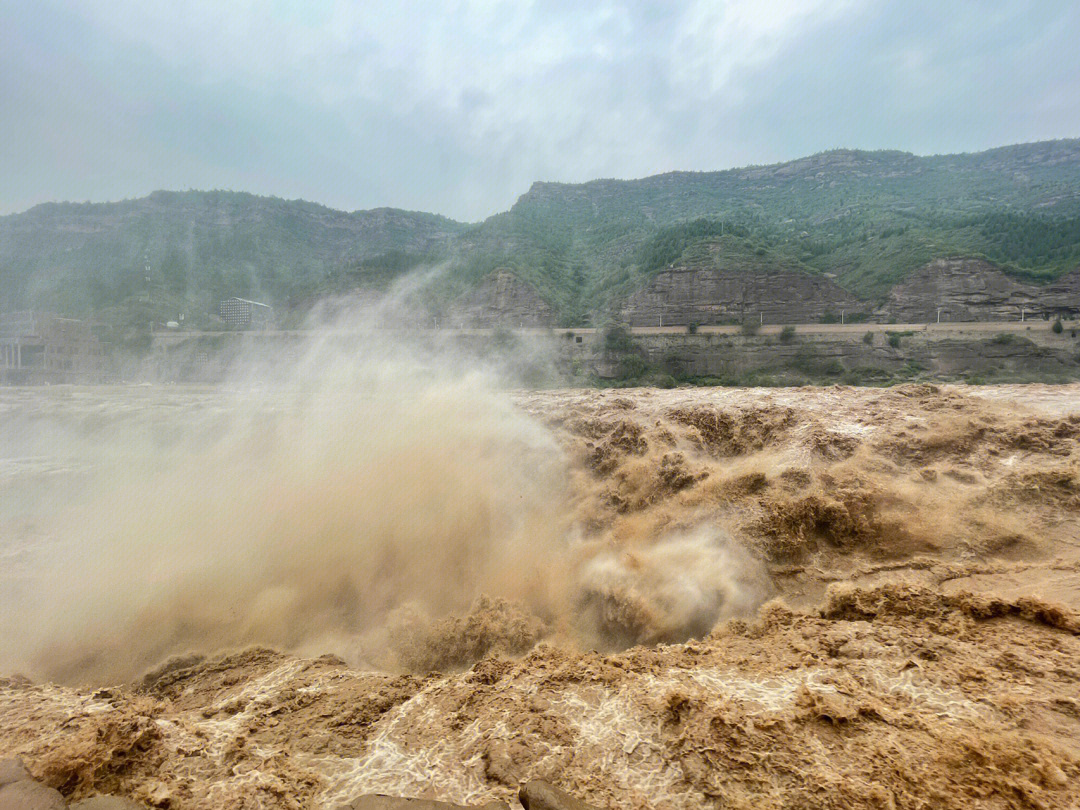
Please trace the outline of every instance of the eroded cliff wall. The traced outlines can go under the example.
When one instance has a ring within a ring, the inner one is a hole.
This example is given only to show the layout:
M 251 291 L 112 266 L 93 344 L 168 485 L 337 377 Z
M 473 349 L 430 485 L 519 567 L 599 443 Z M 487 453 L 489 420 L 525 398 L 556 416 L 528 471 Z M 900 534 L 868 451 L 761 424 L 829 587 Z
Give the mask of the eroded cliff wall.
M 939 308 L 942 320 L 959 321 L 1017 320 L 1022 316 L 1031 317 L 1062 315 L 1070 317 L 1080 312 L 1080 269 L 1047 286 L 1021 282 L 1007 275 L 994 265 L 980 258 L 937 259 L 921 267 L 905 280 L 891 289 L 885 303 L 877 313 L 878 319 L 912 323 L 936 321 Z
M 486 276 L 478 286 L 452 303 L 448 311 L 449 321 L 447 325 L 455 327 L 478 328 L 505 327 L 550 327 L 554 321 L 553 311 L 530 284 L 522 280 L 508 270 L 499 269 Z
M 771 324 L 817 322 L 829 315 L 869 313 L 873 306 L 853 296 L 830 279 L 789 270 L 751 270 L 675 267 L 660 272 L 645 286 L 630 296 L 621 311 L 623 320 L 631 326 L 684 325 L 692 323 L 707 325 L 748 321 Z
M 935 259 L 892 288 L 883 304 L 858 299 L 831 279 L 791 270 L 751 270 L 681 267 L 666 268 L 627 298 L 621 310 L 622 320 L 631 327 L 754 322 L 769 324 L 816 323 L 831 317 L 865 315 L 878 322 L 927 323 L 939 320 L 950 322 L 1015 320 L 1044 317 L 1074 317 L 1080 314 L 1080 268 L 1053 283 L 1044 285 L 1019 281 L 985 260 L 975 258 Z
M 799 379 L 840 382 L 852 371 L 861 382 L 893 382 L 906 376 L 950 380 L 964 379 L 1061 381 L 1080 378 L 1080 341 L 1070 328 L 1057 335 L 1041 320 L 1025 330 L 996 334 L 992 331 L 958 328 L 899 331 L 894 342 L 887 331 L 877 331 L 869 341 L 861 330 L 799 334 L 785 342 L 776 334 L 647 334 L 634 336 L 635 353 L 653 369 L 680 378 L 713 378 L 745 382 L 749 373 L 762 372 L 785 384 L 799 384 Z M 577 354 L 576 362 L 603 378 L 620 378 L 625 368 L 624 358 L 605 351 L 602 340 L 588 335 L 582 343 L 567 348 Z

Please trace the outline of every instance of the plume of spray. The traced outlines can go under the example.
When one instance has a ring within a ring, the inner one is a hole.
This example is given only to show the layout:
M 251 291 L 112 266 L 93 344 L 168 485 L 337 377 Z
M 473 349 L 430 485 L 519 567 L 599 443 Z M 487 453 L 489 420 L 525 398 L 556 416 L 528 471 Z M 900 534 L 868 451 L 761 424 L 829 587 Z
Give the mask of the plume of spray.
M 677 643 L 705 635 L 721 620 L 749 614 L 769 596 L 770 587 L 763 568 L 727 534 L 703 525 L 684 533 L 673 533 L 640 548 L 598 551 L 578 567 L 574 599 L 575 623 L 579 633 L 599 647 L 619 648 L 637 644 Z
M 481 596 L 514 602 L 553 634 L 571 625 L 581 579 L 573 574 L 593 552 L 570 546 L 566 457 L 549 429 L 516 408 L 506 392 L 515 365 L 534 365 L 545 350 L 519 347 L 519 357 L 498 367 L 415 325 L 391 331 L 376 324 L 416 322 L 410 303 L 429 278 L 412 276 L 377 303 L 338 299 L 315 310 L 303 345 L 254 351 L 233 371 L 231 387 L 203 408 L 156 414 L 146 431 L 126 431 L 107 421 L 80 437 L 93 463 L 77 501 L 57 510 L 47 534 L 56 539 L 37 550 L 24 588 L 6 605 L 12 629 L 0 649 L 0 664 L 61 681 L 98 683 L 132 678 L 169 656 L 259 643 L 310 653 L 336 652 L 356 664 L 398 667 L 390 641 L 402 615 L 440 617 L 463 613 Z M 731 599 L 703 594 L 704 611 L 686 606 L 693 595 L 661 583 L 691 552 L 655 557 L 651 579 L 631 583 L 640 600 L 659 593 L 655 611 L 680 615 L 668 624 L 706 626 Z M 603 556 L 592 563 L 610 591 L 627 587 Z M 680 633 L 668 627 L 658 639 Z

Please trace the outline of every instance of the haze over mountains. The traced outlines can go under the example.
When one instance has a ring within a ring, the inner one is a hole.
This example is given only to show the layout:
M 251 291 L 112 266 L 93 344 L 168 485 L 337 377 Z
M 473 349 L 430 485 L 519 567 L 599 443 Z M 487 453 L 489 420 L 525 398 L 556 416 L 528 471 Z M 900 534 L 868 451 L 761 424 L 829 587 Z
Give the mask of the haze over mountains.
M 209 325 L 218 298 L 236 295 L 267 300 L 285 313 L 298 312 L 320 295 L 356 289 L 383 290 L 396 276 L 423 265 L 439 265 L 444 272 L 434 281 L 426 304 L 438 313 L 501 267 L 531 286 L 559 323 L 577 325 L 605 319 L 661 270 L 680 263 L 746 272 L 781 269 L 828 277 L 859 299 L 880 303 L 894 285 L 935 258 L 981 257 L 1024 281 L 1049 282 L 1080 266 L 1080 139 L 1010 146 L 974 154 L 919 157 L 905 152 L 836 150 L 781 164 L 711 172 L 676 172 L 635 180 L 598 180 L 578 185 L 536 182 L 510 210 L 473 225 L 434 215 L 386 208 L 343 213 L 314 203 L 219 191 L 156 192 L 144 198 L 114 203 L 51 203 L 0 219 L 0 310 L 42 308 L 119 323 L 169 319 L 183 311 L 194 325 Z

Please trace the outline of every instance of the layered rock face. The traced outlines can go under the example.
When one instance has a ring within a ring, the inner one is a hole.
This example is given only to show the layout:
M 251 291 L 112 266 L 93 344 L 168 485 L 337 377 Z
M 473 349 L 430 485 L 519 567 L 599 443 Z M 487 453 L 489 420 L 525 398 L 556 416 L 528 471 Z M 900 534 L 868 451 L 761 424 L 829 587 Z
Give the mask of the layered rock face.
M 1008 276 L 995 266 L 981 259 L 940 259 L 931 262 L 916 271 L 907 280 L 891 288 L 886 302 L 877 313 L 880 318 L 912 323 L 936 321 L 938 308 L 943 321 L 1019 320 L 1022 313 L 1027 317 L 1064 315 L 1070 317 L 1080 312 L 1080 270 L 1071 273 L 1053 284 L 1044 286 L 1022 283 Z
M 850 371 L 878 374 L 901 374 L 913 367 L 930 376 L 950 380 L 979 377 L 998 382 L 1041 380 L 1057 382 L 1080 379 L 1080 361 L 1069 329 L 1057 335 L 1042 321 L 1023 329 L 1015 327 L 1006 332 L 1006 340 L 992 330 L 959 326 L 904 331 L 897 347 L 889 341 L 887 330 L 876 331 L 868 342 L 862 329 L 839 331 L 798 331 L 788 343 L 777 339 L 777 330 L 751 335 L 677 331 L 637 334 L 633 338 L 634 352 L 654 368 L 673 375 L 730 377 L 759 372 L 795 384 L 808 376 L 839 381 Z M 605 350 L 603 335 L 586 335 L 582 343 L 561 341 L 559 345 L 566 354 L 568 367 L 586 368 L 605 380 L 618 377 L 624 368 L 622 356 Z
M 1042 289 L 1038 299 L 1044 308 L 1052 315 L 1059 315 L 1073 317 L 1080 315 L 1080 268 L 1078 268 Z
M 827 314 L 839 316 L 843 310 L 849 315 L 868 312 L 872 306 L 852 295 L 830 279 L 787 270 L 751 271 L 677 267 L 662 271 L 647 285 L 630 296 L 622 309 L 622 317 L 629 326 L 674 326 L 695 323 L 703 325 L 748 321 L 761 322 L 769 324 L 818 322 Z
M 782 269 L 768 271 L 677 267 L 662 271 L 627 299 L 622 310 L 622 318 L 630 327 L 697 324 L 705 325 L 759 320 L 765 324 L 819 322 L 826 315 L 869 313 L 873 305 L 850 294 L 830 279 Z M 979 259 L 937 259 L 916 270 L 908 279 L 892 288 L 884 304 L 873 312 L 873 320 L 906 323 L 934 322 L 940 307 L 942 321 L 1018 320 L 1022 317 L 1080 317 L 1080 268 L 1049 285 L 1028 284 L 1014 279 L 989 262 Z
M 486 276 L 478 286 L 455 301 L 450 307 L 447 326 L 480 328 L 505 327 L 550 327 L 554 321 L 552 309 L 539 295 L 532 285 L 520 279 L 508 270 L 499 269 Z
M 931 262 L 914 272 L 908 279 L 892 288 L 880 312 L 884 318 L 905 322 L 923 322 L 936 320 L 939 308 L 942 318 L 950 321 L 1003 320 L 1020 319 L 1022 308 L 1030 314 L 1036 299 L 1033 289 L 1007 276 L 993 265 L 979 259 L 940 259 Z

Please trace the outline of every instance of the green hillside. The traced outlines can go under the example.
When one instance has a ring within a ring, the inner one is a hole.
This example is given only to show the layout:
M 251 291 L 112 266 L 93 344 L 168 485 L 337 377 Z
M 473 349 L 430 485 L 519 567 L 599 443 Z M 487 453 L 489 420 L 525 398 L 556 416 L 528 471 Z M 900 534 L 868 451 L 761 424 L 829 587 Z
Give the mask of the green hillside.
M 435 308 L 472 285 L 497 266 L 507 266 L 534 285 L 567 325 L 584 323 L 668 264 L 693 261 L 705 242 L 725 236 L 724 264 L 741 267 L 780 265 L 833 275 L 853 293 L 873 300 L 930 258 L 978 254 L 1027 279 L 1050 280 L 1080 264 L 1080 139 L 1005 147 L 976 154 L 918 157 L 904 152 L 837 150 L 786 163 L 716 172 L 677 172 L 631 181 L 599 180 L 582 184 L 537 183 L 508 211 L 471 226 L 434 215 L 386 209 L 346 213 L 311 203 L 228 192 L 157 192 L 143 199 L 103 204 L 49 204 L 0 219 L 0 310 L 37 307 L 138 323 L 186 312 L 193 323 L 210 323 L 216 300 L 231 294 L 267 300 L 284 313 L 299 312 L 320 294 L 381 287 L 419 266 L 443 265 L 427 296 Z
M 0 309 L 47 308 L 73 315 L 99 314 L 116 308 L 137 309 L 153 319 L 168 319 L 183 311 L 196 322 L 207 320 L 219 298 L 235 295 L 269 301 L 281 307 L 306 301 L 338 274 L 369 257 L 395 250 L 411 254 L 446 253 L 449 243 L 465 226 L 435 215 L 384 209 L 346 213 L 303 201 L 290 201 L 241 193 L 192 191 L 183 193 L 159 192 L 138 200 L 99 204 L 45 204 L 20 214 L 0 218 Z
M 922 157 L 899 152 L 832 151 L 784 164 L 711 173 L 674 173 L 632 181 L 603 180 L 579 185 L 537 183 L 507 213 L 486 221 L 469 237 L 474 254 L 498 253 L 528 276 L 556 303 L 568 269 L 584 268 L 582 298 L 589 306 L 681 257 L 683 249 L 724 232 L 746 238 L 754 250 L 803 265 L 810 272 L 832 272 L 843 286 L 864 297 L 878 298 L 912 270 L 933 258 L 954 255 L 982 255 L 1029 279 L 1050 280 L 1080 264 L 1080 140 L 1069 140 L 1008 147 L 978 154 Z

